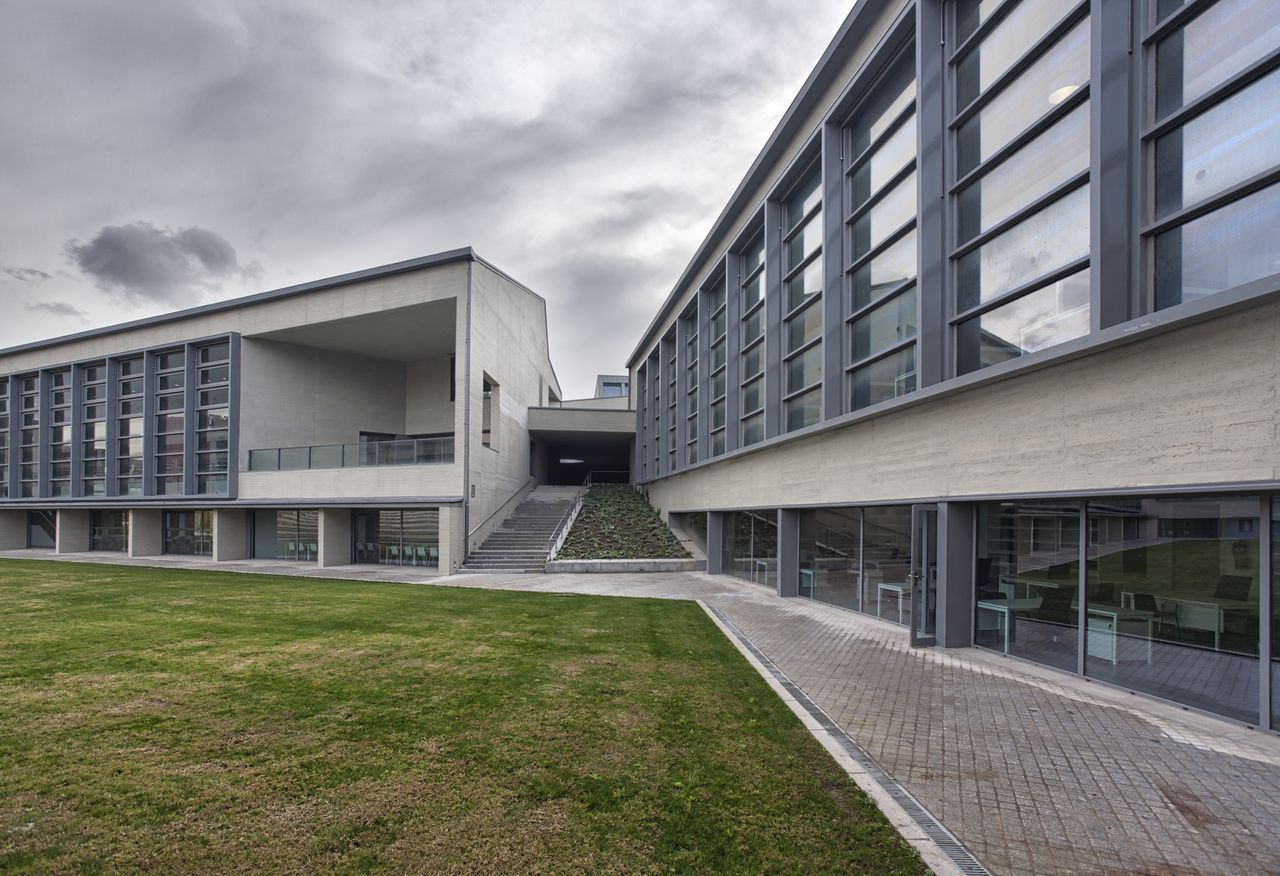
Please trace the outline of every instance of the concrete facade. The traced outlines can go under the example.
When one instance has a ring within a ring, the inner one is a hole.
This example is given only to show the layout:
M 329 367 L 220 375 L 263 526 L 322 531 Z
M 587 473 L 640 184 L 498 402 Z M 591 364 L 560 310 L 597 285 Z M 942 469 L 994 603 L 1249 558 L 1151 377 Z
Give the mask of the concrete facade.
M 129 511 L 127 553 L 128 557 L 150 557 L 162 555 L 164 546 L 163 533 L 163 514 L 159 509 L 139 508 Z

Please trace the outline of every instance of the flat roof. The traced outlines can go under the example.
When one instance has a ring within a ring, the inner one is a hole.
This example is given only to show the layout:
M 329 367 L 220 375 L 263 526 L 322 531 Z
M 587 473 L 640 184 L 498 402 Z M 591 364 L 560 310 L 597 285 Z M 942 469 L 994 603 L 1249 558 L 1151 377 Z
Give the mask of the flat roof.
M 543 302 L 545 308 L 545 299 L 480 257 L 471 246 L 456 249 L 276 289 L 153 316 L 0 349 L 0 356 L 36 350 L 85 339 L 113 334 L 137 328 L 157 325 L 193 317 L 222 312 L 250 305 L 282 299 L 330 288 L 456 262 L 467 261 L 479 262 Z

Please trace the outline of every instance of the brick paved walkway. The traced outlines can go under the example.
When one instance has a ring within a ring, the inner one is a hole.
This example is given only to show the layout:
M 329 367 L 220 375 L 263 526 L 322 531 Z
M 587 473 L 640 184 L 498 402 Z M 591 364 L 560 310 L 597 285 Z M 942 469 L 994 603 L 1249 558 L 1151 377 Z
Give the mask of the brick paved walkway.
M 540 575 L 427 577 L 421 569 L 354 567 L 320 570 L 308 565 L 247 561 L 215 568 L 498 589 L 700 599 L 715 607 L 963 842 L 987 868 L 998 874 L 1280 874 L 1280 738 L 975 649 L 911 649 L 905 630 L 876 619 L 801 599 L 781 600 L 762 588 L 726 577 L 702 575 Z M 205 560 L 133 561 L 99 554 L 75 559 L 179 567 L 215 567 Z M 33 559 L 32 551 L 0 554 Z

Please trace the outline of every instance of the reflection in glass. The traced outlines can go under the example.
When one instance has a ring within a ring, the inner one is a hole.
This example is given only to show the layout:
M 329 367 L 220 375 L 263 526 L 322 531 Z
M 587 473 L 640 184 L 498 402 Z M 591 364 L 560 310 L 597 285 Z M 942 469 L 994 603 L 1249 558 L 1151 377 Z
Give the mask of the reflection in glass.
M 962 42 L 976 31 L 1005 0 L 957 0 L 955 7 L 957 42 Z
M 759 413 L 743 419 L 742 424 L 742 438 L 741 445 L 745 447 L 763 440 L 764 436 L 764 420 L 763 413 Z
M 1073 502 L 1024 501 L 982 504 L 978 510 L 975 570 L 975 644 L 1069 671 L 1077 671 L 1080 510 Z
M 722 569 L 724 573 L 775 589 L 777 585 L 777 511 L 736 512 L 725 515 L 723 526 L 723 550 Z
M 259 512 L 259 517 L 265 514 L 271 514 L 274 519 L 269 518 L 265 521 L 258 521 L 259 534 L 256 540 L 260 550 L 264 547 L 262 535 L 269 531 L 274 537 L 275 551 L 272 558 L 300 561 L 315 561 L 318 554 L 318 511 L 314 510 Z
M 957 299 L 959 311 L 964 311 L 1028 283 L 1089 254 L 1089 186 L 1078 188 L 963 256 L 957 262 Z
M 817 388 L 800 396 L 791 399 L 786 402 L 786 430 L 790 431 L 817 423 L 821 417 L 821 388 Z
M 857 410 L 914 391 L 916 387 L 915 350 L 914 345 L 877 360 L 852 372 L 851 379 L 851 410 Z
M 1089 23 L 1087 18 L 1075 27 L 963 125 L 957 131 L 957 173 L 960 177 L 968 173 L 1040 118 L 1088 83 L 1090 67 Z
M 808 213 L 819 205 L 821 201 L 821 171 L 819 163 L 815 161 L 810 172 L 793 191 L 788 198 L 786 209 L 786 226 L 788 230 L 793 229 Z
M 956 68 L 957 107 L 962 109 L 1011 67 L 1027 50 L 1047 33 L 1073 9 L 1076 4 L 1055 0 L 1021 0 L 1001 22 L 983 37 L 981 43 L 965 55 Z
M 1258 722 L 1259 560 L 1258 502 L 1257 498 L 1165 497 L 1093 500 L 1089 505 L 1087 674 L 1096 678 L 1252 723 Z
M 788 311 L 797 307 L 805 300 L 821 292 L 823 281 L 822 258 L 815 258 L 796 276 L 786 282 L 786 307 Z
M 794 392 L 821 380 L 822 374 L 822 349 L 820 345 L 807 350 L 787 362 L 787 393 Z
M 812 301 L 804 310 L 790 318 L 787 322 L 787 335 L 788 339 L 787 352 L 792 352 L 801 347 L 820 335 L 822 328 L 823 316 L 821 304 Z
M 850 180 L 851 188 L 850 211 L 857 208 L 914 160 L 916 152 L 916 140 L 917 128 L 915 115 L 910 115 L 895 132 L 852 172 Z
M 799 555 L 800 559 L 799 595 L 842 608 L 860 610 L 861 544 L 862 513 L 860 509 L 819 509 L 800 513 Z
M 753 413 L 763 407 L 763 401 L 764 383 L 762 378 L 758 378 L 743 386 L 742 391 L 742 410 L 748 414 Z
M 875 308 L 852 324 L 852 360 L 858 361 L 896 345 L 916 335 L 917 296 L 913 287 L 880 306 Z
M 1090 271 L 1086 269 L 959 324 L 957 328 L 958 370 L 963 374 L 1041 350 L 1087 334 L 1090 328 Z
M 913 229 L 853 273 L 852 278 L 852 290 L 853 310 L 858 310 L 897 288 L 907 281 L 915 277 L 917 265 L 917 232 Z
M 911 589 L 909 582 L 911 555 L 911 506 L 866 507 L 863 512 L 863 534 L 862 605 L 865 612 L 899 624 L 911 625 Z
M 56 539 L 56 512 L 50 511 L 30 511 L 28 515 L 28 545 L 32 548 L 54 548 Z
M 165 511 L 163 521 L 163 553 L 182 555 L 209 556 L 212 552 L 212 511 Z
M 1155 190 L 1157 219 L 1199 202 L 1276 166 L 1280 161 L 1280 70 L 1269 75 L 1156 141 L 1155 148 Z
M 856 260 L 869 252 L 886 239 L 891 233 L 900 229 L 915 218 L 917 210 L 917 174 L 913 171 L 865 213 L 856 220 L 852 227 L 852 258 Z
M 1156 47 L 1156 116 L 1160 118 L 1210 91 L 1280 46 L 1280 19 L 1273 0 L 1222 0 L 1161 41 Z
M 129 515 L 124 511 L 101 511 L 95 510 L 90 512 L 89 551 L 127 551 L 128 545 Z
M 1271 186 L 1155 237 L 1155 300 L 1157 310 L 1201 298 L 1229 288 L 1280 273 L 1280 237 L 1275 233 L 1280 224 L 1280 187 Z
M 960 192 L 957 199 L 958 226 L 957 241 L 962 244 L 1010 216 L 1020 208 L 1087 169 L 1089 162 L 1089 103 L 1085 102 L 1012 156 Z

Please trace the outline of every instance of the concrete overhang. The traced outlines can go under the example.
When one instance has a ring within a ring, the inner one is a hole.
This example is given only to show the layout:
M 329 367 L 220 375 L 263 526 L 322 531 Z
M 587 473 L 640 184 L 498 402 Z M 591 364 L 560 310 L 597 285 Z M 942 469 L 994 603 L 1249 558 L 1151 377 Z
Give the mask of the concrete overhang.
M 397 361 L 411 361 L 454 352 L 456 331 L 457 299 L 452 297 L 409 306 L 308 324 L 279 330 L 242 335 L 247 339 L 266 340 Z
M 593 436 L 606 437 L 634 436 L 636 425 L 636 411 L 630 410 L 545 407 L 530 407 L 528 425 L 529 431 L 553 440 L 575 440 Z

